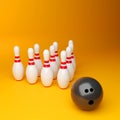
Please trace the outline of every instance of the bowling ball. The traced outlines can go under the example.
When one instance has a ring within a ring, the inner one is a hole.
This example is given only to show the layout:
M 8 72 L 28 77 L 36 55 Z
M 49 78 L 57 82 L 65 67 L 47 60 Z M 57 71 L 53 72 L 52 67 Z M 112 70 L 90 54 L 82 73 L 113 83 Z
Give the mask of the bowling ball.
M 77 106 L 81 109 L 86 110 L 92 110 L 96 108 L 97 108 L 101 101 L 103 96 L 103 90 L 99 82 L 96 80 L 92 78 L 88 77 L 84 77 L 82 78 L 81 78 L 74 83 L 71 90 L 71 95 L 72 99 Z

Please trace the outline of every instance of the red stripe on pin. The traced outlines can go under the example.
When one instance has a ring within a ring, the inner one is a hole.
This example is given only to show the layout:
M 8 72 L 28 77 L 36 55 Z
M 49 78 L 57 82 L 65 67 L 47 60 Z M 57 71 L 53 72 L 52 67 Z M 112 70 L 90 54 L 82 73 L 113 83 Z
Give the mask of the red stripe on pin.
M 20 56 L 15 56 L 15 58 L 20 58 Z
M 40 57 L 34 57 L 34 59 L 40 59 Z
M 55 56 L 50 55 L 52 56 L 49 57 L 54 58 Z
M 50 59 L 50 62 L 55 62 L 57 60 L 54 59 Z
M 55 53 L 58 53 L 58 51 L 55 51 Z
M 44 63 L 49 63 L 49 61 L 44 61 Z
M 29 61 L 33 61 L 35 59 L 29 59 Z
M 14 62 L 21 62 L 21 60 L 14 60 Z
M 58 57 L 58 54 L 55 54 L 55 57 Z
M 71 57 L 67 57 L 67 59 L 71 59 Z
M 66 61 L 66 63 L 72 63 L 72 61 Z
M 55 51 L 55 57 L 58 57 L 58 51 Z
M 75 58 L 73 57 L 75 56 L 71 56 L 71 59 Z
M 35 56 L 39 56 L 39 53 L 35 53 Z
M 50 67 L 50 64 L 46 65 L 43 66 L 45 67 Z
M 29 61 L 28 65 L 35 65 L 35 63 L 34 62 L 30 63 Z
M 67 69 L 67 66 L 60 66 L 60 69 Z
M 65 62 L 61 62 L 61 64 L 65 65 L 67 63 Z

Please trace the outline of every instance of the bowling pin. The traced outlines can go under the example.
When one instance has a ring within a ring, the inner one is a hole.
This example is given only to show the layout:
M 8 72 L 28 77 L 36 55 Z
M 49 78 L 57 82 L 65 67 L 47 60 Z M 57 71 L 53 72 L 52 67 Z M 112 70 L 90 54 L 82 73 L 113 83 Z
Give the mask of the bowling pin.
M 58 69 L 58 65 L 55 58 L 55 52 L 54 54 L 55 50 L 53 45 L 51 45 L 50 48 L 50 66 L 53 72 L 53 79 L 56 79 L 57 77 Z
M 38 71 L 38 76 L 40 77 L 42 66 L 42 62 L 40 58 L 40 53 L 39 55 L 40 48 L 39 44 L 35 44 L 34 47 L 34 61 Z
M 61 52 L 61 64 L 58 72 L 57 77 L 58 86 L 61 88 L 67 88 L 69 84 L 70 78 L 69 71 L 68 73 L 66 62 L 66 51 L 64 50 L 62 51 Z
M 72 51 L 70 47 L 67 47 L 66 49 L 67 57 L 66 61 L 67 65 L 67 69 L 68 69 L 70 76 L 70 82 L 73 78 L 74 74 L 74 70 L 71 58 L 71 53 Z
M 72 50 L 71 56 L 72 62 L 74 68 L 74 72 L 76 69 L 76 61 L 74 55 L 74 51 L 73 53 L 74 49 L 74 45 L 73 40 L 69 40 L 68 44 L 69 48 L 70 46 Z
M 14 53 L 15 57 L 14 62 L 12 67 L 12 71 L 13 75 L 16 80 L 22 80 L 24 75 L 24 67 L 20 59 L 20 48 L 17 46 L 15 46 L 14 49 Z
M 59 68 L 60 65 L 60 59 L 58 55 L 58 42 L 53 42 L 53 43 L 55 50 L 55 58 Z
M 34 53 L 33 48 L 29 48 L 28 51 L 28 57 L 29 59 L 28 64 L 26 70 L 26 75 L 28 83 L 33 84 L 37 82 L 38 74 L 37 68 L 34 61 Z
M 49 56 L 50 56 L 49 52 L 46 48 L 43 52 L 44 62 L 44 64 L 41 71 L 41 81 L 44 86 L 51 86 L 51 85 L 53 81 L 53 72 L 50 66 L 49 60 Z

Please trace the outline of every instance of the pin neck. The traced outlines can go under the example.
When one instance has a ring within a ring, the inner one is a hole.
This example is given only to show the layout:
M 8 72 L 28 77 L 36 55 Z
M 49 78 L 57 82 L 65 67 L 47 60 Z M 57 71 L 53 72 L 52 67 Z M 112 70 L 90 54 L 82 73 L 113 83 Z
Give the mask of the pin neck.
M 45 60 L 44 63 L 43 67 L 48 68 L 50 67 L 49 60 Z
M 17 62 L 21 62 L 20 57 L 21 56 L 15 56 L 15 58 L 14 62 L 19 63 Z
M 61 62 L 60 70 L 61 69 L 67 69 L 66 62 Z
M 35 65 L 34 59 L 32 58 L 30 58 L 28 64 L 29 65 Z
M 71 55 L 71 59 L 75 58 L 74 57 L 74 53 L 72 51 Z
M 50 62 L 55 62 L 56 60 L 54 55 L 51 55 L 50 58 Z
M 67 57 L 66 63 L 69 64 L 71 64 L 72 63 L 71 58 L 72 57 Z
M 55 51 L 55 57 L 58 57 L 58 51 Z
M 40 59 L 40 57 L 39 53 L 35 53 L 35 55 L 34 59 L 37 59 L 35 60 Z

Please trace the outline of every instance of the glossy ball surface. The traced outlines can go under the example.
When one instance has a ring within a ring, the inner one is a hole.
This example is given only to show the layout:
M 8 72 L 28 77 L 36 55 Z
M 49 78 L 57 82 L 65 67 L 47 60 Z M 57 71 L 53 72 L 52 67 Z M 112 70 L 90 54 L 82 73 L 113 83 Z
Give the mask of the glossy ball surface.
M 103 90 L 99 82 L 96 80 L 92 78 L 88 77 L 85 77 L 81 78 L 74 83 L 71 90 L 71 96 L 74 102 L 80 109 L 87 110 L 92 110 L 96 108 L 100 103 L 102 99 L 103 95 Z

